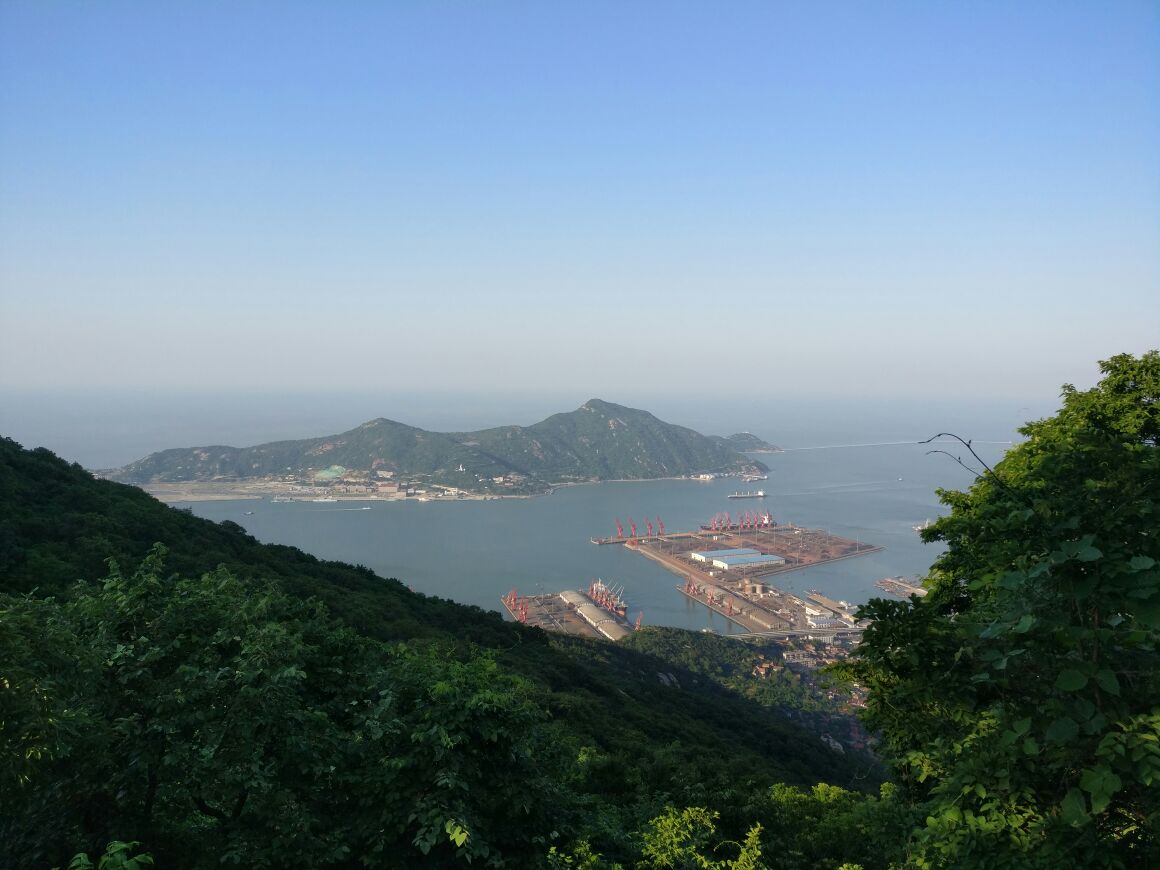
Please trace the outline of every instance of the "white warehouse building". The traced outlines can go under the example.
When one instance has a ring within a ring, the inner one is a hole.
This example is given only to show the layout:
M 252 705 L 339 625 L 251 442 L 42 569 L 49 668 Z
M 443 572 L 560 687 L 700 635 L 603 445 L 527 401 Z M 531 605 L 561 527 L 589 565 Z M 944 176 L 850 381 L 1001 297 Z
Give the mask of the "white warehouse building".
M 786 559 L 778 555 L 753 553 L 755 554 L 732 555 L 719 558 L 714 558 L 712 562 L 713 566 L 725 570 L 730 570 L 762 566 L 774 566 L 784 564 Z

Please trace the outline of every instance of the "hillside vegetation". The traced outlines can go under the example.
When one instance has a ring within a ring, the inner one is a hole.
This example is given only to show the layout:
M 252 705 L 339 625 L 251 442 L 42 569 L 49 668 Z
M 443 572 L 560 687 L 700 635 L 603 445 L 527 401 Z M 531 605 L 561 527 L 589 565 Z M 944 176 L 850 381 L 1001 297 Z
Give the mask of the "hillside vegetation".
M 239 480 L 285 476 L 305 478 L 335 466 L 363 473 L 388 473 L 399 478 L 422 480 L 469 490 L 489 489 L 494 478 L 515 475 L 522 490 L 541 490 L 555 483 L 595 480 L 664 478 L 707 472 L 739 472 L 763 467 L 738 452 L 747 448 L 662 421 L 647 412 L 593 399 L 572 412 L 557 414 L 529 427 L 508 426 L 472 432 L 434 433 L 386 419 L 373 420 L 340 434 L 305 440 L 275 442 L 244 448 L 221 446 L 170 449 L 150 455 L 111 474 L 112 479 L 137 484 L 164 482 Z

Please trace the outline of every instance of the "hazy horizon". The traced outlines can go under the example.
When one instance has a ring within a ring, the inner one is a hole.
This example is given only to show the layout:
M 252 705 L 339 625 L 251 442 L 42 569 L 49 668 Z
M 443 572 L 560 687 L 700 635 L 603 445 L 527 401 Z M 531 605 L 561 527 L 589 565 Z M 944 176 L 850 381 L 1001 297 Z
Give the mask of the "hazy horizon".
M 114 468 L 161 449 L 219 444 L 242 447 L 272 441 L 316 437 L 341 432 L 380 416 L 434 431 L 467 431 L 510 424 L 531 425 L 554 413 L 572 411 L 589 398 L 597 398 L 649 411 L 663 420 L 714 436 L 748 430 L 782 447 L 795 448 L 917 440 L 948 430 L 979 441 L 1010 440 L 1020 424 L 1053 413 L 1058 402 L 997 400 L 881 400 L 868 397 L 797 399 L 756 401 L 708 396 L 642 397 L 541 395 L 391 394 L 379 392 L 282 395 L 173 395 L 118 393 L 56 395 L 0 393 L 0 433 L 29 447 L 46 446 L 66 459 L 93 468 Z
M 649 408 L 668 399 L 779 402 L 859 396 L 899 402 L 934 397 L 1031 405 L 1054 400 L 1062 383 L 1092 384 L 1098 359 L 1157 346 L 1160 325 L 1160 6 L 1150 2 L 978 4 L 585 3 L 579 4 L 60 3 L 47 1 L 0 4 L 0 398 L 102 394 L 220 396 L 363 393 L 572 397 L 559 411 L 593 396 Z

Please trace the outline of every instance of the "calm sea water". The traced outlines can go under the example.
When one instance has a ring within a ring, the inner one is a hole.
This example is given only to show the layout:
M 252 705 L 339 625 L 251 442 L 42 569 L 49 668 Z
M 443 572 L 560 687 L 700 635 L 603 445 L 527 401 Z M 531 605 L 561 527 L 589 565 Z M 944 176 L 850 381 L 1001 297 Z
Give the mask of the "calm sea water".
M 1051 413 L 1055 403 L 1046 397 L 1001 400 L 763 397 L 731 398 L 625 394 L 606 398 L 650 410 L 662 419 L 715 435 L 747 430 L 790 450 L 761 457 L 771 468 L 764 502 L 726 500 L 739 481 L 614 483 L 569 488 L 542 498 L 491 502 L 374 504 L 370 511 L 352 510 L 363 504 L 228 502 L 190 504 L 201 517 L 239 522 L 260 540 L 294 545 L 321 557 L 364 564 L 384 576 L 396 577 L 423 592 L 499 610 L 498 597 L 515 587 L 525 594 L 584 587 L 596 576 L 624 585 L 632 616 L 642 610 L 646 623 L 726 630 L 726 623 L 676 592 L 677 578 L 645 558 L 616 546 L 594 547 L 588 538 L 614 534 L 614 519 L 661 517 L 670 531 L 696 527 L 721 510 L 768 509 L 778 521 L 820 528 L 885 547 L 883 552 L 779 576 L 777 583 L 795 593 L 815 588 L 834 598 L 860 602 L 876 594 L 873 581 L 887 576 L 923 574 L 939 550 L 921 543 L 911 527 L 939 514 L 936 487 L 966 488 L 972 476 L 945 456 L 930 456 L 915 442 L 943 430 L 971 438 L 1008 442 L 1021 422 Z M 319 395 L 0 394 L 0 432 L 28 446 L 45 445 L 65 458 L 93 468 L 118 466 L 162 448 L 203 444 L 243 445 L 343 431 L 379 415 L 444 432 L 513 423 L 530 424 L 554 412 L 576 407 L 589 396 L 463 396 L 386 393 L 360 395 L 337 392 Z M 1007 445 L 981 444 L 978 448 L 988 462 L 997 460 Z
M 213 520 L 232 519 L 262 541 L 294 545 L 317 556 L 365 565 L 381 575 L 397 578 L 421 592 L 499 610 L 498 598 L 514 587 L 525 594 L 583 588 L 596 576 L 624 586 L 632 617 L 643 611 L 645 623 L 728 632 L 728 621 L 687 600 L 675 588 L 679 579 L 649 560 L 619 546 L 594 546 L 588 538 L 615 534 L 614 518 L 662 519 L 669 531 L 694 528 L 720 511 L 767 509 L 778 521 L 819 528 L 884 547 L 882 552 L 777 576 L 772 582 L 795 593 L 817 588 L 832 598 L 860 602 L 879 594 L 872 583 L 885 576 L 920 576 L 940 551 L 934 546 L 922 544 L 912 526 L 940 514 L 937 487 L 966 488 L 973 477 L 945 456 L 925 454 L 929 448 L 911 443 L 800 449 L 760 457 L 770 468 L 764 500 L 728 500 L 727 495 L 739 488 L 738 480 L 607 483 L 566 488 L 546 497 L 485 502 L 372 503 L 371 511 L 359 509 L 367 503 L 279 503 L 251 501 L 191 503 L 194 513 Z M 987 444 L 976 447 L 989 463 L 998 459 L 1005 446 Z

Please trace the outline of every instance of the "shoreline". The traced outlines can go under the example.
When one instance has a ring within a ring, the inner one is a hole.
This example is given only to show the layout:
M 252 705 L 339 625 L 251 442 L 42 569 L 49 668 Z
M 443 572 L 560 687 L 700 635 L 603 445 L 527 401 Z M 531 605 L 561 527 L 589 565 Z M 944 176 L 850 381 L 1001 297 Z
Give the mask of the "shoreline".
M 676 476 L 670 477 L 569 481 L 551 484 L 542 492 L 499 494 L 463 493 L 452 496 L 430 494 L 422 496 L 377 495 L 361 493 L 306 493 L 268 482 L 202 482 L 196 481 L 165 483 L 131 484 L 164 503 L 248 500 L 262 500 L 275 497 L 284 498 L 294 502 L 312 502 L 321 497 L 342 502 L 348 501 L 393 503 L 398 502 L 434 502 L 485 501 L 534 498 L 549 496 L 562 488 L 613 483 L 647 483 L 665 481 L 686 481 L 692 483 L 707 483 L 712 482 L 693 477 Z
M 264 488 L 233 487 L 211 484 L 149 484 L 137 487 L 165 504 L 181 502 L 199 502 L 283 499 L 287 502 L 302 503 L 318 502 L 324 498 L 328 501 L 382 503 L 430 502 L 484 501 L 535 497 L 531 495 L 485 495 L 473 494 L 458 496 L 382 496 L 366 494 L 330 493 L 323 495 L 296 493 Z

